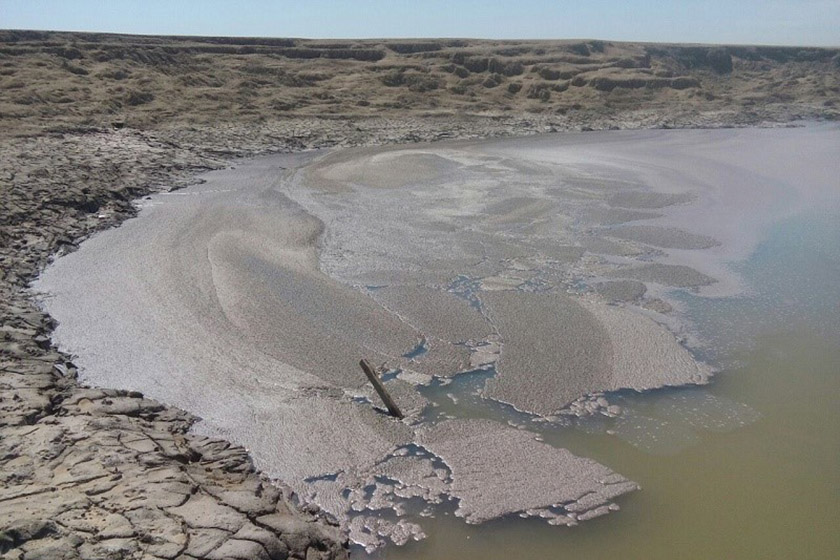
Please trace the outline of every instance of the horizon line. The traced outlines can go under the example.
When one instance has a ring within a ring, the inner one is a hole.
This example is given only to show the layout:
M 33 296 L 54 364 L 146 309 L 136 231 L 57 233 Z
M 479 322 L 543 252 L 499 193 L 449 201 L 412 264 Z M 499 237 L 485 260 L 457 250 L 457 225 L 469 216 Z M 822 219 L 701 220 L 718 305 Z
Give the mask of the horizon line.
M 830 45 L 804 44 L 766 43 L 745 43 L 729 42 L 725 43 L 683 42 L 590 38 L 506 38 L 484 37 L 448 36 L 433 36 L 355 37 L 351 36 L 341 37 L 315 37 L 293 36 L 245 35 L 234 34 L 230 35 L 214 34 L 201 35 L 197 34 L 172 34 L 134 33 L 115 31 L 52 29 L 0 28 L 2 32 L 68 33 L 114 35 L 129 37 L 209 38 L 252 39 L 283 39 L 313 41 L 317 40 L 332 41 L 345 41 L 349 40 L 366 41 L 377 41 L 422 40 L 428 41 L 445 40 L 480 41 L 519 42 L 534 42 L 597 41 L 611 43 L 687 46 L 734 47 L 810 48 L 815 48 L 833 50 L 840 50 L 840 44 Z

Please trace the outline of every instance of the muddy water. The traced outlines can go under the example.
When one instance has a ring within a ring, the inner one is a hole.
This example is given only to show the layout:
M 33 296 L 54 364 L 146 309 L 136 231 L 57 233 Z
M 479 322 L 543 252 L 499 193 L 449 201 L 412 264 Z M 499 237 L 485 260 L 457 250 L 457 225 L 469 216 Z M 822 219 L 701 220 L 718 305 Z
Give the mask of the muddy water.
M 608 464 L 640 484 L 643 490 L 620 499 L 622 512 L 571 528 L 552 528 L 533 520 L 508 519 L 471 527 L 443 515 L 428 525 L 429 539 L 400 549 L 385 549 L 378 558 L 610 558 L 837 558 L 840 554 L 840 420 L 836 403 L 840 392 L 840 213 L 837 208 L 817 214 L 801 215 L 776 227 L 750 259 L 736 266 L 754 290 L 749 297 L 715 299 L 684 297 L 688 313 L 695 317 L 706 342 L 706 357 L 727 366 L 710 387 L 663 390 L 644 395 L 624 396 L 624 410 L 638 419 L 635 430 L 597 423 L 541 430 L 546 441 Z M 503 418 L 516 422 L 514 413 L 467 399 L 450 408 L 470 415 Z

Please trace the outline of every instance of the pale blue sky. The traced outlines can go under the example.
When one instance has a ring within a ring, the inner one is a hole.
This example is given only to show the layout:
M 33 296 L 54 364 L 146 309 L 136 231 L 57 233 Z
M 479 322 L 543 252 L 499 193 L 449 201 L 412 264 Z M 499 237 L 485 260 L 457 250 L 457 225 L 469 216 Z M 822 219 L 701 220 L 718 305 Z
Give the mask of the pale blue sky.
M 482 0 L 444 1 L 366 0 L 344 1 L 314 0 L 227 0 L 154 0 L 132 1 L 110 0 L 0 0 L 0 28 L 117 32 L 122 33 L 330 38 L 391 37 L 534 38 L 589 38 L 636 41 L 840 46 L 840 0 L 694 0 L 672 1 L 632 0 Z

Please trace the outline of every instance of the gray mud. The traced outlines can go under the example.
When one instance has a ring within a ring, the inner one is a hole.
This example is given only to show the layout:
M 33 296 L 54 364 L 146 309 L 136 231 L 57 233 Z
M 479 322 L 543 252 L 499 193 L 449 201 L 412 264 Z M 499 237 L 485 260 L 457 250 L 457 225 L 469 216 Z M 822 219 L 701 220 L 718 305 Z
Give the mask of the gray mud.
M 689 202 L 692 198 L 691 193 L 667 193 L 636 191 L 625 191 L 616 193 L 608 197 L 607 201 L 609 205 L 615 207 L 639 209 L 659 209 L 678 204 Z
M 306 502 L 317 504 L 340 520 L 354 542 L 367 548 L 423 537 L 422 518 L 443 502 L 454 502 L 466 521 L 479 522 L 510 514 L 541 517 L 555 524 L 571 524 L 615 510 L 614 499 L 637 486 L 605 466 L 535 440 L 535 434 L 497 422 L 437 417 L 423 412 L 439 404 L 423 397 L 416 385 L 451 382 L 450 377 L 473 367 L 498 372 L 487 380 L 480 394 L 535 416 L 621 414 L 609 401 L 611 391 L 706 383 L 711 373 L 665 326 L 670 287 L 704 288 L 716 282 L 737 291 L 737 277 L 725 275 L 726 263 L 747 251 L 765 225 L 784 216 L 789 207 L 740 223 L 741 237 L 728 225 L 767 185 L 762 178 L 766 148 L 799 143 L 817 153 L 836 127 L 778 131 L 671 131 L 574 135 L 340 151 L 302 159 L 274 156 L 243 162 L 238 168 L 206 174 L 204 184 L 146 201 L 140 218 L 97 236 L 47 269 L 34 289 L 48 293 L 42 304 L 60 323 L 54 336 L 64 350 L 75 354 L 86 383 L 136 390 L 202 416 L 197 432 L 223 436 L 246 446 L 263 472 L 288 483 Z M 390 371 L 383 378 L 407 416 L 402 423 L 385 415 L 356 364 L 362 356 Z M 637 233 L 619 241 L 591 237 L 611 224 L 610 207 L 660 209 L 642 225 L 611 230 Z M 771 187 L 795 193 L 804 186 L 783 173 Z M 608 277 L 636 281 L 613 284 L 614 295 L 590 293 Z M 684 244 L 663 243 L 679 227 Z M 687 172 L 702 154 L 704 174 Z M 674 317 L 666 324 L 688 329 L 685 317 Z M 813 197 L 827 183 L 815 179 Z M 657 239 L 659 252 L 646 246 Z
M 643 282 L 628 280 L 621 280 L 617 281 L 608 281 L 596 284 L 593 287 L 596 293 L 603 297 L 608 301 L 621 302 L 630 302 L 638 300 L 645 295 L 647 288 Z
M 581 395 L 627 388 L 642 390 L 668 385 L 701 384 L 708 380 L 709 370 L 693 360 L 686 349 L 679 345 L 670 334 L 648 318 L 629 311 L 563 295 L 551 294 L 518 294 L 514 292 L 499 292 L 483 297 L 506 345 L 497 364 L 498 375 L 488 381 L 484 392 L 485 396 L 514 405 L 518 409 L 546 416 L 559 412 Z
M 719 242 L 708 236 L 692 234 L 676 228 L 669 228 L 637 225 L 635 226 L 625 226 L 609 230 L 609 235 L 623 239 L 650 245 L 660 248 L 687 249 L 705 249 L 717 246 Z
M 541 517 L 553 524 L 573 524 L 617 509 L 612 499 L 639 487 L 632 482 L 590 459 L 580 458 L 563 449 L 558 449 L 537 441 L 527 432 L 508 428 L 495 422 L 483 420 L 445 421 L 422 430 L 419 435 L 419 442 L 451 467 L 452 494 L 460 499 L 456 514 L 471 523 L 479 523 L 518 511 L 527 516 Z M 506 451 L 501 465 L 499 449 Z M 510 478 L 508 471 L 516 472 L 518 476 Z
M 620 208 L 594 208 L 586 212 L 587 221 L 608 225 L 622 224 L 627 222 L 657 218 L 662 216 L 662 213 L 645 212 Z
M 683 265 L 671 265 L 659 263 L 653 263 L 640 266 L 612 271 L 607 276 L 636 279 L 641 281 L 657 283 L 665 286 L 682 288 L 703 286 L 713 284 L 716 280 L 690 267 Z

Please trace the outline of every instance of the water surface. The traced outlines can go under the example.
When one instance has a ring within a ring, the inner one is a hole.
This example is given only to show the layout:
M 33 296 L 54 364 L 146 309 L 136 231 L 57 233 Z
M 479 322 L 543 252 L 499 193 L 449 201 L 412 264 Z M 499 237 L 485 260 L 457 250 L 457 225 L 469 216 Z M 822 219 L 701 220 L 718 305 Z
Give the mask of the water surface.
M 749 259 L 737 265 L 754 291 L 747 297 L 712 299 L 683 296 L 706 341 L 706 357 L 729 365 L 708 387 L 662 390 L 642 395 L 629 395 L 622 402 L 647 428 L 626 438 L 605 432 L 615 425 L 604 423 L 542 431 L 547 441 L 608 464 L 640 483 L 643 490 L 620 499 L 622 512 L 572 528 L 551 528 L 532 520 L 507 519 L 479 526 L 468 526 L 443 517 L 432 522 L 429 540 L 381 552 L 380 558 L 468 559 L 555 558 L 710 559 L 796 558 L 831 559 L 840 556 L 840 418 L 837 401 L 840 392 L 840 214 L 837 207 L 799 215 L 774 228 Z M 472 415 L 505 415 L 504 411 L 475 407 L 465 409 Z

